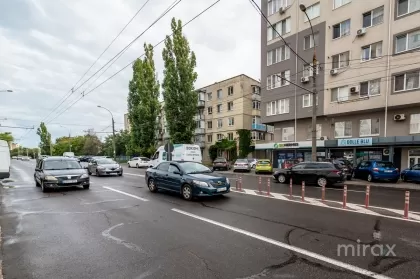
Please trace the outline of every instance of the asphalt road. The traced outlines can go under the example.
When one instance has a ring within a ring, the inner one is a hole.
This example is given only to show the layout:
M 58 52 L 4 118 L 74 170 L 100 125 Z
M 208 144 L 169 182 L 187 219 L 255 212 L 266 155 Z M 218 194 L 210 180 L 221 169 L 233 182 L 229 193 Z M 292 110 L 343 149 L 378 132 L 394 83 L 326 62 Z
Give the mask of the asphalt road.
M 379 247 L 396 247 L 384 251 L 383 256 L 373 257 L 368 248 L 365 256 L 357 252 L 357 245 L 372 243 L 372 230 L 379 217 L 235 193 L 231 193 L 223 197 L 202 199 L 191 202 L 184 201 L 177 195 L 160 192 L 155 194 L 149 192 L 142 176 L 144 170 L 126 169 L 123 177 L 91 177 L 91 190 L 75 189 L 43 193 L 33 183 L 34 162 L 13 161 L 12 177 L 16 181 L 1 189 L 2 271 L 5 278 L 224 278 L 414 278 L 420 274 L 420 246 L 419 223 L 383 218 L 380 227 L 382 236 Z M 339 245 L 354 245 L 355 255 L 344 255 L 345 250 L 338 250 Z

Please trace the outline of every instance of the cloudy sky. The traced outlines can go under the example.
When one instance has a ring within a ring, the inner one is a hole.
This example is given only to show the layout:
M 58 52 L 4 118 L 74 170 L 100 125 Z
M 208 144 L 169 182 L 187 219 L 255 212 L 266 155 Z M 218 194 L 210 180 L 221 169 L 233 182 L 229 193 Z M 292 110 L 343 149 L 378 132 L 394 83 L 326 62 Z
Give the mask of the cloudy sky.
M 9 131 L 25 146 L 36 147 L 40 138 L 36 134 L 36 127 L 44 120 L 54 139 L 68 134 L 79 135 L 89 128 L 105 132 L 111 131 L 109 113 L 104 110 L 98 109 L 96 105 L 102 105 L 113 112 L 117 129 L 123 128 L 123 116 L 127 109 L 128 84 L 133 70 L 129 67 L 95 90 L 90 91 L 100 83 L 142 54 L 144 41 L 153 45 L 161 41 L 170 31 L 170 21 L 173 16 L 185 22 L 192 18 L 214 2 L 214 0 L 183 0 L 163 18 L 143 35 L 105 72 L 98 78 L 102 71 L 83 84 L 90 77 L 151 24 L 172 4 L 175 0 L 150 0 L 131 23 L 75 88 L 76 83 L 127 23 L 147 0 L 0 0 L 0 90 L 11 89 L 13 93 L 0 92 L 0 126 L 25 127 L 35 126 L 35 130 L 28 130 L 0 127 L 0 132 Z M 197 56 L 198 88 L 238 74 L 246 74 L 256 79 L 260 79 L 260 17 L 247 0 L 221 0 L 215 6 L 184 28 L 184 32 Z M 155 61 L 159 75 L 159 79 L 163 77 L 162 44 L 155 48 Z M 81 99 L 83 91 L 91 93 Z M 76 91 L 71 95 L 70 89 L 74 87 Z

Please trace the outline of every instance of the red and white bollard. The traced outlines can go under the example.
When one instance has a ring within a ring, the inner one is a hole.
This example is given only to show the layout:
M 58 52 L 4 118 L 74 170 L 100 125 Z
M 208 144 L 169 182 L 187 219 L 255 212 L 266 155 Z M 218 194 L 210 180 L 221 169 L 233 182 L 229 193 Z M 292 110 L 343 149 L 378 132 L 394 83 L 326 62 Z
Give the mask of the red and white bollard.
M 261 192 L 262 188 L 262 178 L 263 177 L 259 176 L 258 181 L 258 190 L 260 195 L 262 191 Z
M 365 204 L 365 208 L 368 208 L 369 207 L 370 197 L 370 185 L 367 185 L 366 187 L 366 191 Z
M 239 179 L 239 191 L 242 191 L 242 176 L 240 176 Z
M 348 186 L 344 185 L 343 196 L 343 208 L 346 208 L 347 200 L 347 187 Z
M 239 186 L 239 177 L 240 176 L 236 175 L 236 183 L 235 187 L 236 185 L 236 190 L 238 190 Z
M 289 193 L 290 198 L 294 197 L 293 196 L 292 193 L 292 189 L 293 183 L 292 178 L 290 178 Z
M 321 197 L 323 204 L 325 201 L 325 184 L 323 184 L 321 189 L 322 191 L 322 197 Z
M 305 201 L 305 183 L 306 182 L 302 181 L 302 185 L 301 196 L 301 200 L 304 201 Z
M 270 178 L 267 178 L 267 196 L 270 196 L 270 185 L 271 181 Z
M 405 199 L 404 214 L 404 218 L 408 219 L 409 211 L 409 205 L 410 193 L 411 192 L 407 191 L 405 193 Z

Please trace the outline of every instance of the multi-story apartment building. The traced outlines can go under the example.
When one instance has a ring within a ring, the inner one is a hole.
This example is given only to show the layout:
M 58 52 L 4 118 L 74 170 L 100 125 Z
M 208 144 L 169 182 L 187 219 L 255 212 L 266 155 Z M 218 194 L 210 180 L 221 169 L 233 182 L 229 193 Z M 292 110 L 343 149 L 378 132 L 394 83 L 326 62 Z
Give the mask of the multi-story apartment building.
M 237 130 L 242 129 L 248 129 L 252 131 L 252 137 L 256 142 L 273 140 L 273 127 L 265 125 L 261 123 L 261 109 L 260 82 L 247 76 L 242 74 L 201 88 L 197 90 L 199 95 L 197 107 L 198 109 L 195 118 L 197 125 L 195 132 L 195 143 L 201 146 L 203 150 L 203 162 L 210 162 L 208 151 L 210 146 L 223 139 L 233 140 L 237 140 Z
M 131 129 L 131 127 L 130 122 L 128 117 L 128 113 L 125 113 L 124 116 L 124 129 L 129 132 Z
M 312 107 L 312 95 L 292 83 L 312 91 L 312 63 L 312 56 L 315 48 L 318 63 L 316 69 L 317 99 L 316 97 L 318 150 L 320 156 L 353 156 L 357 161 L 371 159 L 389 160 L 399 167 L 405 167 L 420 162 L 420 23 L 420 0 L 377 0 L 373 1 L 357 0 L 262 0 L 262 9 L 275 30 L 261 17 L 261 78 L 266 82 L 262 88 L 263 123 L 275 126 L 273 143 L 255 146 L 260 150 L 273 158 L 275 162 L 288 157 L 301 157 L 306 160 L 310 158 L 310 139 Z M 300 8 L 301 4 L 305 5 L 310 23 Z M 290 81 L 277 78 L 278 74 Z M 314 32 L 312 37 L 310 21 Z M 280 33 L 287 44 L 279 37 Z

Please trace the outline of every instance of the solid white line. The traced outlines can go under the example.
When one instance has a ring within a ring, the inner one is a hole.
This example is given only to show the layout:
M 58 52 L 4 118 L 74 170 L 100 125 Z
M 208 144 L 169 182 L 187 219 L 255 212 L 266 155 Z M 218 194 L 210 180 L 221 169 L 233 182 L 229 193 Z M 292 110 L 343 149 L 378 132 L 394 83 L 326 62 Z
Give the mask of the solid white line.
M 144 201 L 148 201 L 148 200 L 134 195 L 118 190 L 115 189 L 110 187 L 103 186 L 103 188 L 108 189 L 112 191 L 113 191 L 129 196 L 134 198 L 137 199 Z
M 126 172 L 122 173 L 125 175 L 129 175 L 143 177 L 146 175 L 137 174 L 127 173 Z
M 380 214 L 371 210 L 365 208 L 365 207 L 357 205 L 357 204 L 348 203 L 346 204 L 348 208 L 353 209 L 359 212 L 372 215 L 380 216 L 383 214 Z
M 393 212 L 402 216 L 404 215 L 404 211 L 403 210 L 393 209 L 385 209 L 392 212 Z M 420 216 L 412 214 L 410 214 L 412 212 L 409 212 L 409 216 L 408 214 L 409 218 L 413 218 L 412 219 L 420 221 Z
M 378 279 L 391 279 L 391 277 L 375 273 L 371 271 L 349 264 L 315 253 L 298 247 L 294 246 L 263 236 L 241 229 L 228 225 L 209 219 L 187 212 L 175 208 L 171 209 L 171 210 L 184 215 L 206 222 L 229 230 L 251 237 L 274 245 L 288 250 L 293 251 L 302 255 L 316 259 L 341 268 L 346 269 L 359 274 L 373 278 Z

